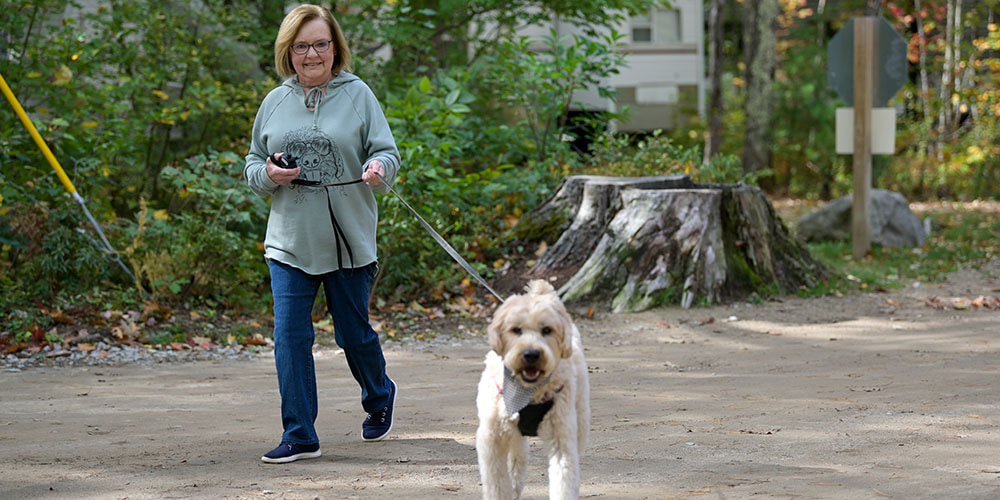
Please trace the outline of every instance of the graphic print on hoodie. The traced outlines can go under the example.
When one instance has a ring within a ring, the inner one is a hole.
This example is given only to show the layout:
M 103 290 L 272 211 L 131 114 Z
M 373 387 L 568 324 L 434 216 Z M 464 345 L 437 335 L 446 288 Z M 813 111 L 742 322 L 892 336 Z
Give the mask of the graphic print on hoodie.
M 284 138 L 285 150 L 296 158 L 297 164 L 302 170 L 298 178 L 309 181 L 317 181 L 321 184 L 328 184 L 345 181 L 343 177 L 345 171 L 344 160 L 335 141 L 322 131 L 308 126 L 288 132 Z M 296 190 L 295 203 L 299 204 L 303 202 L 308 193 L 325 193 L 327 188 L 293 185 L 292 189 Z M 338 189 L 341 195 L 347 195 L 341 185 Z

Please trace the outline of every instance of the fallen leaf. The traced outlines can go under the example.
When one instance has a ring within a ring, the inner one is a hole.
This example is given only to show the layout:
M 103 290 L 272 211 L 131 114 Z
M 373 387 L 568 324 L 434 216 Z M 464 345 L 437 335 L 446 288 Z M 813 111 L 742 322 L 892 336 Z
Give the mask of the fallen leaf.
M 540 257 L 547 251 L 548 247 L 547 242 L 543 241 L 539 244 L 539 245 L 537 249 L 535 250 L 534 254 L 536 257 Z
M 2 352 L 3 355 L 15 353 L 26 348 L 27 348 L 27 344 L 21 343 L 16 343 L 8 346 L 3 349 Z
M 246 337 L 240 342 L 244 345 L 251 345 L 264 346 L 269 345 L 268 340 L 264 338 L 261 334 L 257 333 L 252 337 Z
M 74 321 L 71 317 L 67 316 L 62 310 L 56 309 L 48 312 L 48 314 L 56 323 L 69 324 L 73 323 Z
M 926 298 L 925 305 L 937 310 L 942 310 L 947 306 L 939 297 L 934 296 L 927 299 Z

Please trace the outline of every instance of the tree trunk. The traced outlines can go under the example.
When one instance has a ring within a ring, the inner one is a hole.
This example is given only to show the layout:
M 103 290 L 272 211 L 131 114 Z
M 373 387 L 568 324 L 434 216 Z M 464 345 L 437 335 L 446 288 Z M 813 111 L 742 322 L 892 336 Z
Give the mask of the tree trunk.
M 524 274 L 509 274 L 498 281 L 499 288 L 515 290 L 527 279 L 540 278 L 551 280 L 564 300 L 570 303 L 604 304 L 615 312 L 639 311 L 662 305 L 678 304 L 684 307 L 728 301 L 749 296 L 794 293 L 802 286 L 811 287 L 826 278 L 826 271 L 788 231 L 761 190 L 753 186 L 692 183 L 687 176 L 628 178 L 568 176 L 554 197 L 521 219 L 514 229 L 515 238 L 525 244 L 555 241 Z
M 938 135 L 943 141 L 949 131 L 951 105 L 950 104 L 953 86 L 952 79 L 954 72 L 954 53 L 952 45 L 952 31 L 955 9 L 954 4 L 956 0 L 946 0 L 946 18 L 944 34 L 944 64 L 941 77 L 941 83 L 939 91 L 941 106 L 939 113 L 938 130 Z M 938 159 L 943 160 L 943 148 L 938 148 Z
M 703 163 L 708 164 L 713 156 L 720 152 L 723 131 L 722 118 L 723 107 L 722 94 L 722 74 L 723 70 L 722 57 L 724 41 L 724 11 L 726 0 L 711 0 L 709 19 L 709 73 L 708 77 L 710 89 L 708 115 L 709 113 L 709 124 Z
M 744 137 L 743 166 L 745 173 L 754 172 L 768 167 L 770 162 L 769 136 L 770 130 L 772 72 L 775 68 L 776 52 L 776 37 L 775 26 L 778 10 L 777 0 L 744 0 L 744 36 L 746 97 L 745 112 L 746 117 Z
M 921 0 L 915 0 L 915 16 L 917 28 L 920 84 L 919 101 L 921 106 L 924 125 L 929 132 L 933 121 L 930 115 L 929 86 L 926 60 L 927 56 L 926 37 L 922 13 Z M 916 192 L 924 192 L 926 172 L 929 159 L 937 148 L 938 139 L 933 137 L 923 143 L 923 156 L 920 162 Z

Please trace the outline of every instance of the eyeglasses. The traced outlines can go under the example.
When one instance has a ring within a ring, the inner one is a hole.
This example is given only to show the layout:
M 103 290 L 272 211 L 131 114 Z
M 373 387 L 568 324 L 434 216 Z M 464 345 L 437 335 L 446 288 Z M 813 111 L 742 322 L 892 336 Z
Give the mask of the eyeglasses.
M 318 53 L 323 53 L 330 49 L 332 40 L 319 40 L 312 43 L 298 42 L 291 45 L 291 49 L 295 54 L 302 55 L 306 54 L 311 46 Z

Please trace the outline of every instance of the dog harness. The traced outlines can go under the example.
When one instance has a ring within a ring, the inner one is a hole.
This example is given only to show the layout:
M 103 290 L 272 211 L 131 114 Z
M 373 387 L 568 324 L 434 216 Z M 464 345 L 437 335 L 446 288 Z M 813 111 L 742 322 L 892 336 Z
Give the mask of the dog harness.
M 504 365 L 504 378 L 502 387 L 497 388 L 503 397 L 507 413 L 512 416 L 519 413 L 518 429 L 523 436 L 538 436 L 538 427 L 549 410 L 554 406 L 554 396 L 563 389 L 564 385 L 560 385 L 556 390 L 546 392 L 540 402 L 531 404 L 531 401 L 537 389 L 524 387 L 514 376 L 512 372 Z M 538 387 L 546 385 L 551 378 L 552 374 L 550 374 Z

